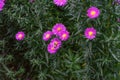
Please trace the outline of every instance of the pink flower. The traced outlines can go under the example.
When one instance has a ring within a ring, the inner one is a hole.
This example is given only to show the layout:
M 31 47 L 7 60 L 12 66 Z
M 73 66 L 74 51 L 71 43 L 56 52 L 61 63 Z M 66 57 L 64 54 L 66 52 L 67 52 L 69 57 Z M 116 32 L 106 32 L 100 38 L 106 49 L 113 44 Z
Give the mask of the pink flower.
M 96 29 L 95 29 L 92 27 L 88 28 L 87 28 L 84 33 L 85 37 L 91 40 L 95 38 L 96 36 Z
M 100 10 L 96 7 L 92 7 L 94 6 L 90 7 L 87 11 L 87 16 L 92 19 L 95 18 L 97 18 L 100 14 Z
M 57 51 L 61 46 L 61 41 L 57 38 L 55 38 L 51 40 L 50 45 L 49 43 L 47 49 L 50 54 L 55 54 Z
M 15 36 L 18 41 L 23 40 L 25 36 L 25 35 L 23 31 L 19 31 Z
M 0 11 L 2 11 L 5 4 L 4 2 L 0 0 Z
M 53 34 L 58 35 L 61 31 L 65 31 L 66 29 L 66 27 L 61 23 L 57 23 L 53 26 L 52 30 Z
M 62 43 L 60 42 L 62 41 L 57 38 L 53 38 L 50 43 L 51 44 L 55 47 L 53 48 L 59 49 L 60 48 Z
M 67 30 L 65 31 L 61 31 L 59 34 L 60 39 L 63 41 L 64 41 L 68 40 L 69 36 L 69 32 Z
M 48 41 L 52 36 L 53 35 L 52 31 L 46 31 L 43 35 L 43 39 L 44 41 Z
M 58 6 L 65 6 L 67 4 L 67 0 L 53 0 L 54 4 Z
M 1 1 L 5 2 L 7 0 L 0 0 Z
M 55 54 L 57 51 L 54 47 L 53 45 L 49 44 L 48 43 L 47 49 L 50 54 Z

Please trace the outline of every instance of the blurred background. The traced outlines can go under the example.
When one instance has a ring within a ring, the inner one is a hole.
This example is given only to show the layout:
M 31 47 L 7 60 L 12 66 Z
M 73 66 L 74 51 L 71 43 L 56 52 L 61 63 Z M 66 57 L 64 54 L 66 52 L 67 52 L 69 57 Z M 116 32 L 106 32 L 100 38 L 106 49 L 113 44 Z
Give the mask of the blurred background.
M 28 0 L 6 0 L 3 8 L 0 12 L 0 80 L 120 80 L 120 19 L 120 4 L 119 0 L 69 0 L 65 6 L 61 7 L 55 5 L 52 0 L 35 0 L 32 2 Z M 70 38 L 66 41 L 62 43 L 62 46 L 59 51 L 55 54 L 51 55 L 47 50 L 47 46 L 49 42 L 42 41 L 43 33 L 48 30 L 51 30 L 55 23 L 63 23 L 67 28 L 70 33 Z M 90 6 L 96 6 L 100 11 L 100 16 L 96 19 L 90 19 L 86 16 L 87 10 Z M 97 35 L 95 39 L 91 40 L 86 39 L 84 35 L 84 30 L 88 27 L 93 27 L 97 30 Z M 24 31 L 25 35 L 24 40 L 20 41 L 16 40 L 15 36 L 18 31 Z

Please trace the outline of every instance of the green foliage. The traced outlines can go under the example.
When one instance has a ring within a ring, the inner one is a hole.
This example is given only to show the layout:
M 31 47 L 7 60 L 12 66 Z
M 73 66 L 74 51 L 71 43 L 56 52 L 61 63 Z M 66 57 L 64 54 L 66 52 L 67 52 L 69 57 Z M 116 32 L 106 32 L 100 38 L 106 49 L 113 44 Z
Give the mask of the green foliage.
M 27 0 L 7 0 L 4 9 L 0 13 L 0 80 L 28 80 L 26 79 L 35 80 L 120 80 L 120 44 L 120 23 L 118 23 L 116 19 L 120 17 L 120 5 L 116 4 L 113 5 L 113 0 L 68 0 L 68 4 L 64 7 L 58 7 L 53 4 L 52 0 L 35 0 L 35 2 L 31 3 Z M 64 24 L 70 32 L 70 36 L 69 40 L 63 43 L 61 48 L 56 54 L 52 55 L 48 53 L 46 48 L 48 43 L 43 41 L 42 38 L 43 33 L 47 30 L 51 30 L 54 24 L 59 22 Z M 96 19 L 89 19 L 86 15 L 87 9 L 91 6 L 95 6 L 99 8 L 101 12 L 100 16 Z M 97 37 L 93 40 L 87 40 L 84 36 L 84 32 L 85 28 L 92 26 L 96 27 L 97 33 Z M 14 38 L 16 33 L 21 30 L 25 32 L 26 35 L 24 41 L 18 41 Z

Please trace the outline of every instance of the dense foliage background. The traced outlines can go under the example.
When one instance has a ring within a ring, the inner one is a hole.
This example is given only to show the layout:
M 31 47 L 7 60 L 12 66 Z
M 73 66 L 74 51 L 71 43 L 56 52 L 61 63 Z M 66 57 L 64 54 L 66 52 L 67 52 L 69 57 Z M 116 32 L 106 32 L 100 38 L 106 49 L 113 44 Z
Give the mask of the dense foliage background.
M 0 80 L 120 80 L 120 24 L 117 20 L 120 16 L 120 5 L 117 3 L 113 4 L 113 0 L 68 0 L 68 4 L 64 7 L 58 7 L 54 5 L 52 0 L 35 0 L 32 4 L 27 0 L 7 0 L 5 4 L 4 8 L 0 13 Z M 59 22 L 64 24 L 70 32 L 70 36 L 69 40 L 63 43 L 61 48 L 56 54 L 52 55 L 48 53 L 46 48 L 48 43 L 42 40 L 43 33 L 47 30 L 51 30 L 54 24 L 59 23 Z M 86 15 L 87 9 L 91 6 L 95 6 L 99 8 L 101 12 L 100 16 L 96 19 L 89 19 Z M 94 26 L 97 29 L 97 37 L 93 40 L 87 40 L 84 36 L 84 32 L 85 28 Z M 21 30 L 25 32 L 26 35 L 24 41 L 18 41 L 14 38 L 16 33 Z

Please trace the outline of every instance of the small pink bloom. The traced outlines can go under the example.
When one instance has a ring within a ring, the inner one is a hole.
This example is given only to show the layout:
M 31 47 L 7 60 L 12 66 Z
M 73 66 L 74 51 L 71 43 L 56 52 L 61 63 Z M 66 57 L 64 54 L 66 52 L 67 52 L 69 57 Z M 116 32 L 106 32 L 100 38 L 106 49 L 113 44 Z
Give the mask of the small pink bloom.
M 58 35 L 61 31 L 65 31 L 66 29 L 66 27 L 61 23 L 57 23 L 53 26 L 52 30 L 53 34 Z
M 1 1 L 5 2 L 7 0 L 0 0 Z
M 50 54 L 55 54 L 57 51 L 54 47 L 53 45 L 49 44 L 48 43 L 47 49 Z
M 87 11 L 87 16 L 92 19 L 95 18 L 97 18 L 100 14 L 100 10 L 96 7 L 92 7 L 94 6 L 90 7 Z
M 53 38 L 55 39 L 52 39 L 50 43 L 49 43 L 47 48 L 49 53 L 51 54 L 55 54 L 61 46 L 61 41 L 57 38 Z
M 57 51 L 61 46 L 62 43 L 60 42 L 62 41 L 57 38 L 53 38 L 50 43 L 50 44 L 54 46 L 55 49 L 56 47 Z
M 67 30 L 65 31 L 61 31 L 59 34 L 60 39 L 63 41 L 64 41 L 68 40 L 69 36 L 69 32 Z
M 67 0 L 53 0 L 53 3 L 58 6 L 65 6 L 67 4 Z
M 18 41 L 23 40 L 25 36 L 25 35 L 23 31 L 19 31 L 15 36 Z
M 92 27 L 88 28 L 87 28 L 84 33 L 85 37 L 91 40 L 95 38 L 96 36 L 96 29 L 95 29 Z
M 46 31 L 43 35 L 43 39 L 44 41 L 48 41 L 52 36 L 53 35 L 52 31 L 48 31 L 50 30 Z
M 5 4 L 3 1 L 0 1 L 0 11 L 2 11 Z

